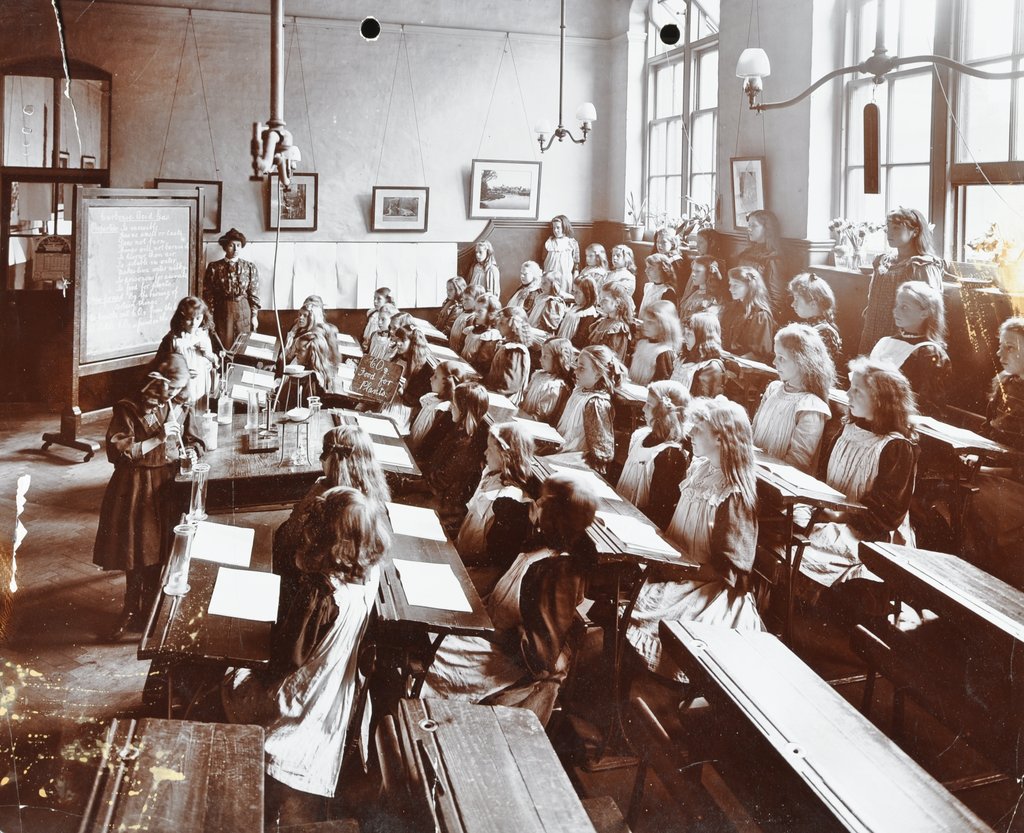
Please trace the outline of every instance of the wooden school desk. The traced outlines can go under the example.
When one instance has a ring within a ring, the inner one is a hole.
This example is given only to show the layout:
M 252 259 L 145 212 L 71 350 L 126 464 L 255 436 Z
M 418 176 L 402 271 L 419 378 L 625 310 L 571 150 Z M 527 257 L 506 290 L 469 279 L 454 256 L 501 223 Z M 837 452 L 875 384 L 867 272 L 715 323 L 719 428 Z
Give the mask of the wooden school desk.
M 1016 777 L 1024 773 L 1024 762 L 1020 762 L 1017 750 L 1024 733 L 1024 682 L 1015 667 L 1024 655 L 1024 593 L 954 555 L 877 542 L 861 542 L 859 553 L 864 564 L 884 581 L 892 599 L 909 602 L 914 608 L 932 610 L 946 627 L 938 632 L 938 641 L 926 634 L 932 622 L 909 634 L 893 633 L 890 627 L 877 634 L 881 643 L 888 643 L 892 659 L 920 682 L 910 681 L 911 688 L 917 688 L 957 722 L 955 729 L 967 729 L 998 766 Z M 942 669 L 928 661 L 936 647 L 950 669 Z M 956 708 L 943 701 L 943 689 L 956 691 Z
M 527 709 L 473 705 L 458 700 L 401 700 L 396 715 L 386 718 L 378 734 L 378 746 L 385 778 L 385 799 L 390 810 L 408 809 L 418 823 L 412 829 L 448 833 L 594 833 L 593 826 L 535 714 Z M 401 817 L 402 829 L 408 829 L 409 816 Z
M 677 622 L 663 622 L 660 627 L 664 647 L 690 677 L 691 681 L 711 704 L 715 725 L 701 736 L 712 748 L 700 752 L 714 758 L 730 786 L 740 786 L 749 798 L 745 803 L 758 822 L 772 821 L 772 829 L 839 830 L 878 833 L 934 833 L 938 831 L 989 831 L 988 827 L 771 634 Z
M 322 435 L 336 425 L 357 423 L 362 417 L 365 424 L 384 419 L 393 427 L 393 423 L 386 417 L 374 414 L 360 414 L 346 410 L 331 410 L 321 412 L 318 433 L 309 424 L 299 432 L 294 429 L 297 423 L 278 423 L 281 446 L 277 451 L 248 452 L 244 436 L 245 414 L 234 414 L 231 425 L 218 425 L 218 449 L 203 454 L 202 461 L 210 465 L 207 493 L 207 510 L 218 510 L 238 507 L 290 503 L 299 500 L 324 471 L 319 457 L 322 447 Z M 381 465 L 385 472 L 417 477 L 421 474 L 403 439 L 376 435 L 368 431 L 374 444 L 402 449 L 407 463 L 382 460 Z M 192 478 L 179 475 L 175 479 L 176 501 L 179 509 L 187 509 Z M 297 445 L 304 445 L 308 462 L 291 466 L 289 459 Z M 314 432 L 306 438 L 304 431 Z
M 265 667 L 270 661 L 270 638 L 272 622 L 213 615 L 207 613 L 221 564 L 192 558 L 189 569 L 189 592 L 182 596 L 168 596 L 161 590 L 153 601 L 148 621 L 137 651 L 138 660 L 152 660 L 145 699 L 156 705 L 161 685 L 165 688 L 167 715 L 173 717 L 175 676 L 196 668 Z M 289 510 L 211 515 L 208 520 L 240 527 L 249 527 L 255 530 L 250 561 L 247 569 L 267 573 L 272 570 L 272 539 L 275 528 L 289 516 Z M 166 578 L 161 575 L 161 588 Z
M 400 669 L 405 695 L 417 696 L 437 650 L 447 635 L 458 634 L 485 637 L 494 632 L 494 626 L 454 545 L 449 541 L 396 532 L 383 563 L 378 593 L 376 631 L 378 642 L 395 657 L 395 664 Z M 394 563 L 394 559 L 449 566 L 471 609 L 467 612 L 410 604 L 397 568 Z M 431 510 L 413 507 L 432 514 L 436 522 L 436 514 Z M 424 530 L 428 524 L 416 524 Z
M 795 534 L 795 509 L 801 505 L 817 509 L 827 509 L 846 512 L 863 511 L 865 507 L 861 504 L 848 499 L 829 485 L 767 455 L 757 451 L 755 470 L 758 484 L 759 512 L 773 509 L 781 512 L 784 517 L 783 530 L 783 558 L 781 562 L 784 569 L 786 584 L 786 603 L 783 626 L 783 637 L 787 644 L 792 644 L 792 633 L 795 585 L 804 548 L 797 540 Z
M 114 719 L 105 737 L 103 753 L 78 833 L 105 833 L 109 830 L 138 830 L 154 833 L 256 833 L 263 830 L 263 790 L 264 730 L 258 726 L 202 723 L 153 719 L 132 721 Z

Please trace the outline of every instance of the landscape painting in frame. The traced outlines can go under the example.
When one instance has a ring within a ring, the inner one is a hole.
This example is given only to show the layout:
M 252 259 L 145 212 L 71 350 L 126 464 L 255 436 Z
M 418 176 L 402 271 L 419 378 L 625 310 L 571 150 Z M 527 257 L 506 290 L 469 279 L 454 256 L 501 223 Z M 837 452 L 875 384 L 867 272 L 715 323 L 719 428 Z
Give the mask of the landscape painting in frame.
M 371 232 L 423 232 L 427 231 L 429 200 L 429 187 L 398 186 L 374 186 L 372 192 L 371 215 Z
M 469 217 L 475 219 L 505 218 L 534 220 L 538 219 L 541 162 L 501 160 L 473 160 L 470 188 Z

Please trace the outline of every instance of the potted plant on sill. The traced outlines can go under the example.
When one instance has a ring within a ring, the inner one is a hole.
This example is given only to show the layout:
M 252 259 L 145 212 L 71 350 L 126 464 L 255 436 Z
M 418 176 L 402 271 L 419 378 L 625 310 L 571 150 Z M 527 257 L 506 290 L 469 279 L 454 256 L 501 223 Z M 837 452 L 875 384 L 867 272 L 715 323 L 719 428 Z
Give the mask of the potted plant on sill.
M 627 239 L 637 243 L 642 240 L 645 232 L 647 215 L 647 200 L 644 199 L 638 203 L 631 191 L 626 199 L 626 214 L 630 221 L 625 224 Z

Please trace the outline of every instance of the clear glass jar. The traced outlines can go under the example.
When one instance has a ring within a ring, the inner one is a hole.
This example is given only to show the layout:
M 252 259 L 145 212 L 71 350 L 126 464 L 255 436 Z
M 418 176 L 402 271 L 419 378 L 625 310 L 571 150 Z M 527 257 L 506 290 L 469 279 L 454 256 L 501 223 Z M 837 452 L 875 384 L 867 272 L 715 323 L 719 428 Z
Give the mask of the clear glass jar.
M 190 589 L 188 577 L 192 543 L 197 526 L 193 523 L 184 523 L 177 525 L 173 528 L 174 538 L 167 568 L 167 580 L 163 588 L 166 595 L 176 596 L 185 595 Z
M 207 490 L 210 468 L 209 463 L 197 462 L 192 466 L 192 482 L 189 511 L 187 517 L 189 522 L 193 523 L 207 519 L 207 514 L 205 510 Z

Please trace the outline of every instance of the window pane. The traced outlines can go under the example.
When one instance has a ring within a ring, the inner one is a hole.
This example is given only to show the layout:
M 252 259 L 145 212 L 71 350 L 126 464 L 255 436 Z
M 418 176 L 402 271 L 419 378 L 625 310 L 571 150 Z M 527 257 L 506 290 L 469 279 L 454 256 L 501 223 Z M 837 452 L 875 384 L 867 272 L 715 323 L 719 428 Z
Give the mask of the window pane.
M 879 222 L 885 218 L 884 201 L 884 194 L 886 187 L 886 172 L 884 168 L 881 173 L 881 186 L 882 194 L 864 194 L 863 185 L 863 167 L 850 167 L 847 172 L 846 203 L 846 217 L 855 221 L 871 220 Z
M 1015 0 L 985 0 L 985 2 L 971 2 L 964 16 L 966 32 L 964 42 L 965 60 L 970 61 L 982 58 L 1008 55 L 1013 51 L 1014 13 Z
M 889 170 L 888 179 L 886 212 L 901 206 L 915 208 L 928 215 L 929 195 L 930 167 L 927 165 L 894 167 Z
M 701 11 L 697 16 L 698 20 L 698 38 L 702 38 L 710 35 L 717 34 L 719 30 L 720 12 L 720 4 L 719 0 L 694 0 L 693 5 L 695 9 L 699 7 Z
M 972 185 L 963 187 L 965 191 L 965 204 L 963 238 L 960 244 L 965 260 L 992 260 L 999 252 L 995 249 L 986 252 L 984 244 L 977 250 L 964 245 L 973 241 L 977 243 L 986 235 L 992 224 L 996 224 L 993 236 L 1009 243 L 1009 260 L 1018 257 L 1024 244 L 1024 223 L 1021 219 L 1024 215 L 1024 185 Z
M 648 195 L 648 211 L 651 216 L 664 211 L 665 199 L 665 187 L 666 181 L 664 177 L 655 177 L 649 180 Z
M 670 115 L 674 112 L 673 105 L 673 83 L 674 65 L 657 67 L 655 74 L 655 99 L 654 118 L 663 118 Z
M 4 111 L 3 127 L 4 147 L 3 160 L 5 165 L 29 167 L 49 167 L 52 163 L 53 139 L 53 78 L 18 76 L 6 76 L 4 80 Z M 76 158 L 75 167 L 79 166 Z
M 863 110 L 865 105 L 873 100 L 880 108 L 880 160 L 886 161 L 888 152 L 887 145 L 888 139 L 886 127 L 889 95 L 888 85 L 883 84 L 877 87 L 870 82 L 851 85 L 847 140 L 848 150 L 848 165 L 863 165 Z
M 715 121 L 715 113 L 708 112 L 693 115 L 691 125 L 691 151 L 690 162 L 692 172 L 708 172 L 714 170 Z
M 892 147 L 887 162 L 927 161 L 930 155 L 931 143 L 931 94 L 932 74 L 928 73 L 895 79 L 892 86 L 892 103 L 888 109 L 891 126 Z M 882 132 L 886 130 L 883 117 Z
M 1006 161 L 1009 153 L 1009 121 L 1011 82 L 978 79 L 963 75 L 960 81 L 960 122 L 964 137 L 958 140 L 957 161 Z M 998 72 L 1011 69 L 1008 61 L 984 66 L 986 70 Z
M 682 205 L 682 196 L 681 192 L 682 184 L 682 177 L 670 177 L 666 183 L 666 197 L 663 211 L 672 216 L 680 216 L 684 213 Z
M 665 165 L 665 172 L 672 174 L 682 174 L 683 136 L 683 119 L 677 121 L 673 121 L 667 125 L 667 145 Z
M 710 206 L 713 210 L 716 199 L 715 196 L 715 178 L 714 174 L 700 174 L 691 177 L 689 193 L 689 197 L 696 202 L 703 205 Z M 693 207 L 687 202 L 686 213 L 690 213 Z
M 1016 111 L 1015 146 L 1012 157 L 1015 161 L 1024 159 L 1024 105 L 1024 79 L 1019 79 L 1012 83 L 1016 85 L 1015 95 L 1017 104 Z
M 696 86 L 697 90 L 696 99 L 696 109 L 709 109 L 717 106 L 718 74 L 718 50 L 710 50 L 700 54 L 697 58 L 696 65 Z
M 903 0 L 898 54 L 903 56 L 934 53 L 934 41 L 936 0 Z M 887 35 L 887 46 L 891 52 L 896 43 L 895 38 L 891 38 Z
M 665 173 L 666 169 L 666 157 L 665 153 L 667 123 L 660 123 L 651 126 L 650 133 L 649 158 L 649 173 L 653 176 Z

